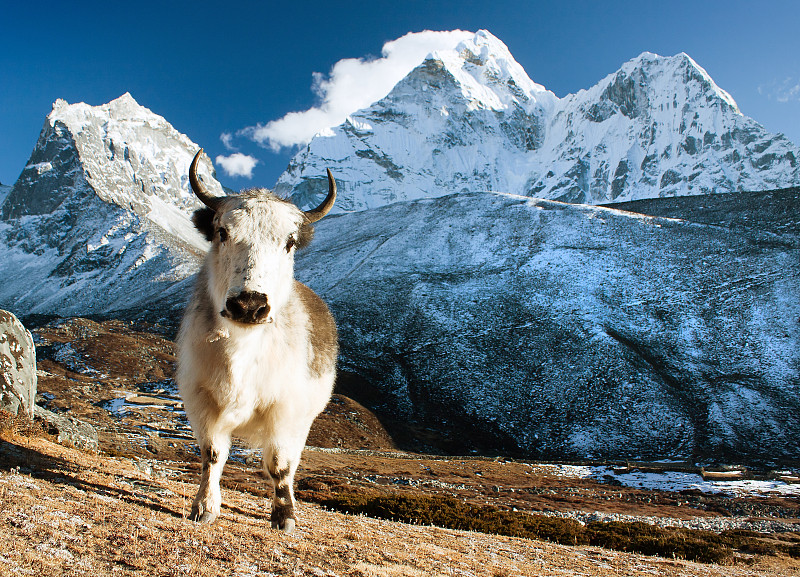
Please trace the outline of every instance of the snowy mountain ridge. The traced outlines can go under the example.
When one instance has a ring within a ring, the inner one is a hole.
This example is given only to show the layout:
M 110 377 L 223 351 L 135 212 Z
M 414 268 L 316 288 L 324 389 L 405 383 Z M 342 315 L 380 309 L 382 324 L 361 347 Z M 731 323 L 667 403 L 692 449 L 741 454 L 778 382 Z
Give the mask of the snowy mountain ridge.
M 770 134 L 754 120 L 742 115 L 735 102 L 688 54 L 665 57 L 646 52 L 630 61 L 591 88 L 560 98 L 531 80 L 500 40 L 485 31 L 451 49 L 434 52 L 378 102 L 351 115 L 343 125 L 319 133 L 293 160 L 274 188 L 306 207 L 317 201 L 324 167 L 335 164 L 342 197 L 335 210 L 347 212 L 377 207 L 394 202 L 481 190 L 592 204 L 669 196 L 783 188 L 800 184 L 799 149 L 782 135 Z
M 340 387 L 390 421 L 426 430 L 415 442 L 452 455 L 463 450 L 541 458 L 620 458 L 781 462 L 800 456 L 799 370 L 800 342 L 800 231 L 793 217 L 800 205 L 800 188 L 780 191 L 637 201 L 649 204 L 645 212 L 565 203 L 500 193 L 460 193 L 328 217 L 319 222 L 313 244 L 297 255 L 297 276 L 324 298 L 337 320 L 340 339 Z M 677 204 L 663 218 L 658 208 Z M 436 442 L 426 432 L 440 433 Z
M 188 167 L 198 147 L 161 117 L 135 102 L 128 93 L 107 104 L 93 107 L 82 103 L 72 105 L 58 99 L 47 119 L 29 161 L 3 203 L 0 218 L 0 234 L 6 246 L 6 255 L 0 262 L 0 271 L 7 280 L 0 289 L 0 300 L 27 314 L 38 313 L 85 314 L 127 308 L 149 298 L 160 298 L 162 290 L 192 275 L 207 245 L 191 223 L 191 214 L 200 204 L 188 188 Z M 210 177 L 206 185 L 217 194 L 223 194 L 220 184 Z M 205 156 L 203 174 L 213 174 L 210 160 Z

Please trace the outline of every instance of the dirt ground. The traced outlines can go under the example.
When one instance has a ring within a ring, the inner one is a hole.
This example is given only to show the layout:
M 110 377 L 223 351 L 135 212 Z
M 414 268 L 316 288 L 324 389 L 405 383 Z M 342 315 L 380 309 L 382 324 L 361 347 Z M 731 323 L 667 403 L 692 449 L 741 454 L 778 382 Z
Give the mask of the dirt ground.
M 255 454 L 240 446 L 233 453 L 223 476 L 223 513 L 216 525 L 201 528 L 185 519 L 199 479 L 199 458 L 172 379 L 175 361 L 172 342 L 155 327 L 116 321 L 69 319 L 36 328 L 40 405 L 87 421 L 97 428 L 100 447 L 96 454 L 57 445 L 52 436 L 9 430 L 0 437 L 0 565 L 15 574 L 56 575 L 285 575 L 800 575 L 799 560 L 780 556 L 749 556 L 733 566 L 719 567 L 597 549 L 409 525 L 330 512 L 312 503 L 330 494 L 366 491 L 373 493 L 448 495 L 473 503 L 523 511 L 583 511 L 686 518 L 731 515 L 796 520 L 800 515 L 800 500 L 786 497 L 734 497 L 688 492 L 675 493 L 639 489 L 560 475 L 553 467 L 509 460 L 421 455 L 398 451 L 387 431 L 370 411 L 346 396 L 336 395 L 313 427 L 297 478 L 297 494 L 301 501 L 298 533 L 289 537 L 269 529 L 269 494 Z
M 369 576 L 487 575 L 492 576 L 620 576 L 787 576 L 800 574 L 800 560 L 767 556 L 753 561 L 753 565 L 717 566 L 610 551 L 592 547 L 571 547 L 543 542 L 405 524 L 326 511 L 311 503 L 300 503 L 297 531 L 290 536 L 269 528 L 267 500 L 240 489 L 224 488 L 222 516 L 210 527 L 186 520 L 195 488 L 193 483 L 186 483 L 145 471 L 133 459 L 97 455 L 64 447 L 46 439 L 4 432 L 0 441 L 0 566 L 5 575 L 47 575 L 55 577 L 74 575 L 209 575 L 270 576 L 274 575 Z

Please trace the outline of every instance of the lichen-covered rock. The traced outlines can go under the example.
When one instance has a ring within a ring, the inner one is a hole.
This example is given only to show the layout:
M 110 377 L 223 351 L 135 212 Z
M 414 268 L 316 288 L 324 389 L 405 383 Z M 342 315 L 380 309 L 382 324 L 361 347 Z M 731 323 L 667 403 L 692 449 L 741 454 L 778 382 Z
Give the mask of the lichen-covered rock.
M 31 334 L 13 314 L 4 310 L 0 310 L 0 408 L 15 414 L 23 413 L 33 418 L 33 410 L 37 387 L 36 361 L 35 346 Z

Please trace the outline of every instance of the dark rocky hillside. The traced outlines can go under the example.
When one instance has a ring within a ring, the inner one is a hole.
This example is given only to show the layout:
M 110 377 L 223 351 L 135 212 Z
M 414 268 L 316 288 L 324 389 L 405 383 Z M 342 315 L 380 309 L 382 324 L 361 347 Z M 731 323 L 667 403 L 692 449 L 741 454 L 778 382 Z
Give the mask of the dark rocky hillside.
M 795 187 L 765 192 L 743 192 L 732 195 L 712 195 L 688 196 L 642 200 L 602 205 L 611 208 L 635 212 L 653 216 L 681 219 L 692 222 L 754 233 L 768 233 L 785 237 L 784 242 L 796 242 L 800 235 L 800 188 Z
M 497 194 L 464 194 L 392 205 L 365 212 L 333 217 L 320 223 L 314 245 L 298 257 L 299 274 L 331 304 L 340 325 L 342 345 L 341 365 L 349 392 L 399 427 L 394 436 L 416 447 L 449 452 L 466 450 L 544 458 L 631 458 L 774 463 L 796 461 L 800 456 L 800 407 L 794 392 L 800 383 L 800 250 L 797 233 L 797 193 L 793 190 L 654 200 L 606 208 L 564 204 Z

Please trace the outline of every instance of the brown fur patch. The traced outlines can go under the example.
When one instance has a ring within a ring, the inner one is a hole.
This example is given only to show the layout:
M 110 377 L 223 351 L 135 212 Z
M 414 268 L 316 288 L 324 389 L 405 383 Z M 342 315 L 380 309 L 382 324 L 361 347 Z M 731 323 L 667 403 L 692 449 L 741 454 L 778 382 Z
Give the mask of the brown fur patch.
M 306 286 L 295 280 L 295 289 L 309 317 L 309 335 L 312 355 L 310 361 L 311 374 L 316 377 L 335 369 L 338 352 L 338 337 L 335 322 L 327 306 L 322 299 Z
M 297 235 L 296 244 L 297 249 L 302 249 L 309 245 L 312 240 L 314 236 L 315 231 L 313 225 L 309 224 L 303 224 L 300 228 Z
M 292 501 L 292 497 L 290 485 L 284 482 L 281 482 L 285 479 L 275 480 L 275 498 L 283 504 L 291 506 Z
M 206 450 L 205 456 L 208 462 L 212 464 L 216 464 L 219 459 L 219 455 L 217 450 L 213 446 L 209 446 Z

